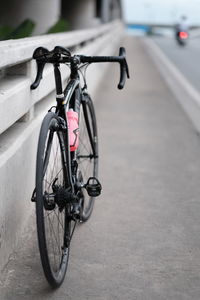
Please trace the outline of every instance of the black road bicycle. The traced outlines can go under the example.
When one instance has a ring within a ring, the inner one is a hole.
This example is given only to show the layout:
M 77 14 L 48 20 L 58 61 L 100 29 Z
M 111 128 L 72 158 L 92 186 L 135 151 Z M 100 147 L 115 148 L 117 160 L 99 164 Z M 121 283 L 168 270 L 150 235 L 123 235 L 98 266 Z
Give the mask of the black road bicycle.
M 94 106 L 90 97 L 87 92 L 87 88 L 84 70 L 90 63 L 111 62 L 118 62 L 120 65 L 120 81 L 117 88 L 121 89 L 124 87 L 126 76 L 129 78 L 129 73 L 125 55 L 125 49 L 120 47 L 119 56 L 95 56 L 71 55 L 70 50 L 57 46 L 51 51 L 41 47 L 37 48 L 33 54 L 33 59 L 35 59 L 37 64 L 37 76 L 30 89 L 35 89 L 39 86 L 42 76 L 45 64 L 49 63 L 53 64 L 54 68 L 56 91 L 56 106 L 50 108 L 43 120 L 40 131 L 37 154 L 36 171 L 36 186 L 32 196 L 32 201 L 36 203 L 36 211 L 37 229 L 39 248 L 44 273 L 49 284 L 54 288 L 59 287 L 63 282 L 66 272 L 68 263 L 70 243 L 75 227 L 78 222 L 84 222 L 88 220 L 92 212 L 94 204 L 94 198 L 100 195 L 101 191 L 101 184 L 97 178 L 99 154 L 98 151 L 98 137 Z M 67 112 L 72 110 L 78 114 L 78 122 L 79 132 L 74 132 L 79 140 L 78 147 L 72 151 L 69 134 L 69 121 L 67 117 Z M 70 70 L 70 77 L 64 91 L 62 87 L 61 73 L 59 68 L 60 64 L 65 64 L 69 66 Z M 82 88 L 80 81 L 82 77 L 84 83 Z

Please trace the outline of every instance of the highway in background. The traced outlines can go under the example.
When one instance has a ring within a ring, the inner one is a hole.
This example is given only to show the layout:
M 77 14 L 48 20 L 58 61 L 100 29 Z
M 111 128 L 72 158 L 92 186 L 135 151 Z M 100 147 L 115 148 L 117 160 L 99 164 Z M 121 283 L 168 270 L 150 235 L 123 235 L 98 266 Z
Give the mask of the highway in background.
M 199 65 L 200 53 L 200 37 L 190 38 L 187 45 L 184 47 L 179 46 L 176 42 L 175 38 L 169 37 L 156 37 L 152 39 L 156 42 L 156 43 L 171 61 L 181 72 L 185 77 L 193 86 L 196 90 L 200 92 L 200 69 Z

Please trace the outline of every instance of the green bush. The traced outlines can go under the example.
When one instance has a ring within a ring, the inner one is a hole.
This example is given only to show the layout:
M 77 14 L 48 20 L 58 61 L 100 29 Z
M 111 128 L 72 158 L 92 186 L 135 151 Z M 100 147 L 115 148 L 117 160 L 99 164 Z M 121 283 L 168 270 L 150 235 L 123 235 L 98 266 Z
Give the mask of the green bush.
M 18 26 L 14 29 L 12 27 L 8 26 L 1 25 L 0 28 L 0 40 L 17 39 L 28 37 L 30 37 L 35 27 L 35 23 L 31 20 L 30 19 L 26 19 Z M 50 28 L 49 29 L 46 34 L 55 33 L 64 32 L 69 30 L 69 26 L 66 20 L 62 19 L 60 19 Z
M 13 28 L 12 28 L 8 26 L 6 26 L 0 25 L 0 40 L 5 40 L 9 34 L 13 31 Z
M 52 27 L 51 26 L 47 32 L 47 34 L 55 33 L 64 32 L 69 30 L 69 26 L 66 20 L 62 19 L 58 20 Z
M 7 35 L 5 39 L 16 39 L 23 38 L 31 36 L 32 33 L 35 27 L 35 23 L 32 20 L 28 19 L 24 21 L 19 25 L 19 26 Z

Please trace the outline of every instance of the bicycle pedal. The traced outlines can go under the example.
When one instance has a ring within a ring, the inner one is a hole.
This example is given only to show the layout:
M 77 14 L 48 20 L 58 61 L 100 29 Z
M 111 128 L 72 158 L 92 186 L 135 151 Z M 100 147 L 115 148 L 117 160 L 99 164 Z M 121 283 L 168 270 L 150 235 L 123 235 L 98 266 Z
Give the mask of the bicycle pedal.
M 90 177 L 85 185 L 86 186 L 84 186 L 87 191 L 88 195 L 92 197 L 96 197 L 100 195 L 101 193 L 102 187 L 99 181 L 96 177 Z

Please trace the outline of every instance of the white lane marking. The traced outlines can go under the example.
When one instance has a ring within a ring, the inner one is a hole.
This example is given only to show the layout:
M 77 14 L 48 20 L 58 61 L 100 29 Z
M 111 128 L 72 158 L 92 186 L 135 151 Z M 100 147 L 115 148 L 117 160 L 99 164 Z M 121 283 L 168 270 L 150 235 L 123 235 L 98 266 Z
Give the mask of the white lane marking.
M 186 90 L 190 97 L 192 97 L 199 106 L 200 106 L 200 94 L 194 87 L 185 77 L 178 69 L 163 52 L 152 40 L 146 39 L 145 42 L 151 49 L 153 51 L 156 58 L 160 58 L 158 59 L 167 67 L 171 74 L 172 74 L 182 87 L 182 88 Z M 161 67 L 163 66 L 159 66 L 159 70 Z M 155 58 L 154 61 L 156 61 Z
M 188 116 L 192 123 L 196 131 L 200 133 L 200 94 L 192 85 L 182 74 L 177 68 L 156 44 L 151 40 L 147 39 L 143 39 L 146 49 L 148 53 L 158 69 L 158 70 L 175 97 L 182 107 L 185 112 Z

